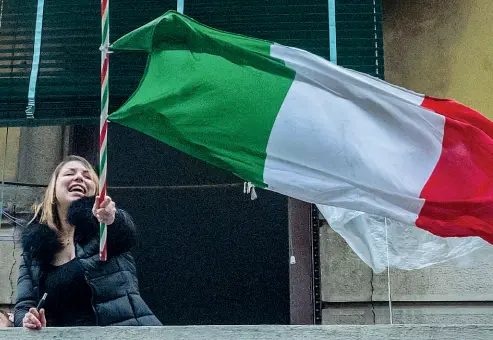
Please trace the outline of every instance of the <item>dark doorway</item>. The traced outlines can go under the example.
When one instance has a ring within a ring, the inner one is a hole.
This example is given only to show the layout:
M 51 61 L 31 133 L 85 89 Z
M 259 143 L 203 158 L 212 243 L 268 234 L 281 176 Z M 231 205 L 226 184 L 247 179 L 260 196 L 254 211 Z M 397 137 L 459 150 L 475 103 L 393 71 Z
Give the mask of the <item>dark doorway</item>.
M 137 263 L 142 296 L 165 325 L 235 324 L 290 324 L 290 311 L 288 229 L 288 198 L 267 191 L 257 190 L 259 198 L 253 202 L 243 191 L 243 182 L 230 174 L 186 155 L 136 131 L 111 123 L 108 138 L 108 177 L 109 193 L 119 206 L 129 211 L 138 225 L 138 244 L 133 252 Z M 82 139 L 74 142 L 74 150 L 83 155 L 83 149 L 92 150 L 90 146 L 82 147 Z M 78 134 L 76 126 L 74 136 Z

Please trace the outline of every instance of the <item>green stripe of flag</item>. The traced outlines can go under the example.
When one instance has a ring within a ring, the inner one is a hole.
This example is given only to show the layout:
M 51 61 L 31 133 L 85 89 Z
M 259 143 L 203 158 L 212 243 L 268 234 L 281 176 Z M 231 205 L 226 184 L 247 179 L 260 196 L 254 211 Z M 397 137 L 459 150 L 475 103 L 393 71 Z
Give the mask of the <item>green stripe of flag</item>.
M 126 103 L 109 117 L 110 120 L 140 131 L 193 156 L 232 172 L 258 186 L 264 186 L 263 175 L 267 145 L 272 127 L 296 73 L 279 60 L 269 56 L 271 43 L 264 41 L 227 33 L 206 27 L 183 15 L 171 11 L 150 23 L 126 35 L 113 44 L 112 49 L 143 50 L 150 52 L 145 73 L 138 88 Z

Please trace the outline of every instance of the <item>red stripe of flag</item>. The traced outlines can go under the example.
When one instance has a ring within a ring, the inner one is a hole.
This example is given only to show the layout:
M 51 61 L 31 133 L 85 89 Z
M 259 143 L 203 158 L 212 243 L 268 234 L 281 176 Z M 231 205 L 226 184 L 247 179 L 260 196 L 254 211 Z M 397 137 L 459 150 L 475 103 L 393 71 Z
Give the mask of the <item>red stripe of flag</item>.
M 417 226 L 439 236 L 451 237 L 478 236 L 493 244 L 493 122 L 472 109 L 455 101 L 426 97 L 422 106 L 444 116 L 445 120 L 442 147 L 442 151 L 435 169 L 422 190 L 420 197 L 426 200 L 416 222 Z

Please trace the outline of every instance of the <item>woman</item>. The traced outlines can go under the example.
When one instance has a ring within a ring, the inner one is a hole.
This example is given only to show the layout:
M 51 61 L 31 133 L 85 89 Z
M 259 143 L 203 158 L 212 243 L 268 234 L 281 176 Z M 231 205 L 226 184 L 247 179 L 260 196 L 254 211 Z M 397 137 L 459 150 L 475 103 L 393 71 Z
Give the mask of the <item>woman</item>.
M 123 325 L 134 326 L 141 325 L 152 326 L 162 325 L 139 295 L 135 264 L 129 251 L 135 240 L 135 228 L 131 218 L 125 211 L 115 208 L 115 203 L 107 196 L 101 206 L 97 206 L 98 177 L 90 164 L 83 158 L 71 155 L 55 169 L 44 196 L 43 202 L 35 210 L 34 218 L 23 231 L 21 241 L 23 249 L 17 286 L 17 298 L 14 314 L 14 323 L 16 327 L 39 329 L 46 326 L 60 327 L 69 326 L 96 326 Z M 103 262 L 99 260 L 99 222 L 107 224 L 107 261 Z M 46 293 L 46 299 L 43 307 L 38 311 L 36 307 L 41 298 Z

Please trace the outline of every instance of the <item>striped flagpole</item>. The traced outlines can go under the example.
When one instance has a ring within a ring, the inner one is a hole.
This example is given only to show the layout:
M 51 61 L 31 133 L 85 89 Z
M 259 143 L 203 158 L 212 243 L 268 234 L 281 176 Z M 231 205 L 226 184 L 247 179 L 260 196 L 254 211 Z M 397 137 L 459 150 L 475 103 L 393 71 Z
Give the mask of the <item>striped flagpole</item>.
M 107 137 L 109 92 L 108 78 L 109 62 L 109 0 L 101 0 L 101 12 L 102 34 L 101 57 L 101 105 L 100 128 L 100 168 L 99 191 L 99 205 L 103 202 L 106 195 L 107 159 Z M 100 223 L 100 261 L 107 261 L 107 227 L 104 223 Z

